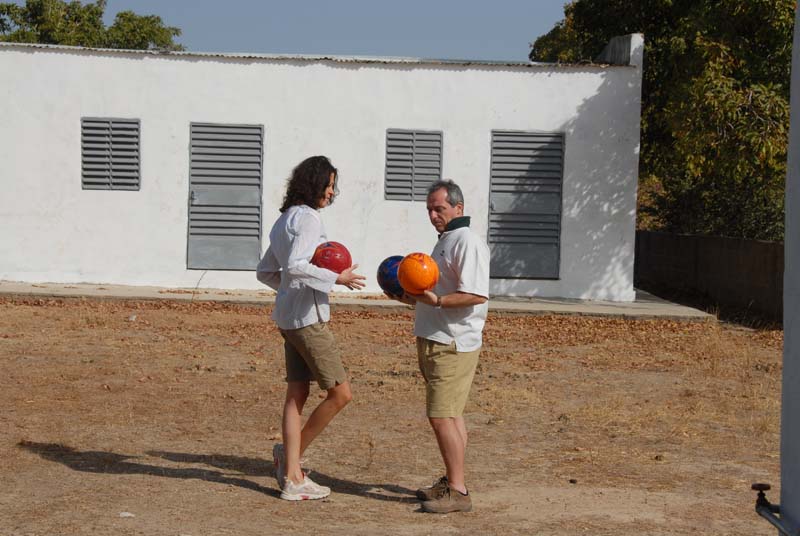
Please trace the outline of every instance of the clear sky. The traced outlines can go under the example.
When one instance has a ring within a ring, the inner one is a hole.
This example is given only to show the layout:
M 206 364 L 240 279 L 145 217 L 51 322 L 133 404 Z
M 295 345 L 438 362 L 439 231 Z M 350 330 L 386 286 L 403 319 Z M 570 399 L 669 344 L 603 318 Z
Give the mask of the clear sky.
M 177 40 L 191 51 L 354 55 L 422 57 L 427 58 L 526 61 L 530 43 L 551 29 L 555 23 L 563 18 L 563 6 L 566 0 L 216 0 L 107 0 L 106 23 L 111 24 L 117 11 L 131 10 L 140 15 L 159 14 L 167 25 L 180 27 L 183 33 Z M 25 0 L 14 0 L 23 5 Z

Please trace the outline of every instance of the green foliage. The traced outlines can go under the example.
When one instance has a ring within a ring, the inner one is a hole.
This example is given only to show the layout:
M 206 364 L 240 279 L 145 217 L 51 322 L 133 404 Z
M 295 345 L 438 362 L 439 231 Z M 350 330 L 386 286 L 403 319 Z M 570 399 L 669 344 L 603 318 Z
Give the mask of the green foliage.
M 131 11 L 125 11 L 117 14 L 113 25 L 108 28 L 106 35 L 106 44 L 109 48 L 132 49 L 141 49 L 156 48 L 170 50 L 182 50 L 181 46 L 173 43 L 173 37 L 179 35 L 180 31 L 176 28 L 164 26 L 160 16 L 139 16 Z
M 532 50 L 529 56 L 531 60 L 537 61 L 571 63 L 576 63 L 590 56 L 583 50 L 583 44 L 574 26 L 574 20 L 570 13 L 572 9 L 572 4 L 566 4 L 565 9 L 566 18 L 558 23 L 550 32 L 540 37 L 531 45 Z
M 26 43 L 39 43 L 104 48 L 134 49 L 145 50 L 150 49 L 183 50 L 182 46 L 172 40 L 182 32 L 178 28 L 165 26 L 160 16 L 141 16 L 129 11 L 118 13 L 112 26 L 107 28 L 102 20 L 107 0 L 99 0 L 84 5 L 80 1 L 48 0 L 27 0 L 24 7 L 11 3 L 0 3 L 0 41 Z
M 530 59 L 541 61 L 579 61 L 594 58 L 613 36 L 637 32 L 645 34 L 646 43 L 642 95 L 642 137 L 639 226 L 652 229 L 773 240 L 783 240 L 783 203 L 789 117 L 789 88 L 795 1 L 789 0 L 575 0 L 565 6 L 565 19 L 533 44 Z

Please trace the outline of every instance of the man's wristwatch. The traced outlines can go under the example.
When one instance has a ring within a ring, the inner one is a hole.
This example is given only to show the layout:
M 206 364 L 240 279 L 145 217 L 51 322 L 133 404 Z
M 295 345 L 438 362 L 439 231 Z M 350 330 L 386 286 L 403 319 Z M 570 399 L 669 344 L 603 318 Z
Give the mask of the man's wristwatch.
M 442 306 L 442 297 L 437 295 L 437 298 L 435 306 L 437 308 L 441 308 Z

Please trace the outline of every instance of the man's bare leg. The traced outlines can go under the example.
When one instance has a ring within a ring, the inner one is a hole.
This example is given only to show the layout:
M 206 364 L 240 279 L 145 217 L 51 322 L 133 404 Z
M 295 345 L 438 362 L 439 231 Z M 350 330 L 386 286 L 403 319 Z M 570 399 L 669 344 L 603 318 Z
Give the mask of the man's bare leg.
M 466 429 L 463 422 L 463 418 L 449 418 L 428 418 L 435 434 L 446 469 L 449 486 L 454 489 L 466 494 L 467 490 L 465 485 L 464 468 L 466 444 Z M 461 419 L 461 424 L 457 423 Z

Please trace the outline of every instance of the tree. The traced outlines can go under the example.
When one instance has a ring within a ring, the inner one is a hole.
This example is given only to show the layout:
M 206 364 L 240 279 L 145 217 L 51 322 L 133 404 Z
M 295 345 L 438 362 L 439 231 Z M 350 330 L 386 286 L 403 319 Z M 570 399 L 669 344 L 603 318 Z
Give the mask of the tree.
M 172 40 L 182 33 L 178 28 L 165 26 L 161 18 L 155 15 L 141 16 L 131 11 L 124 11 L 117 14 L 114 23 L 107 28 L 102 20 L 107 0 L 99 0 L 84 5 L 80 1 L 48 0 L 27 0 L 23 7 L 12 3 L 0 3 L 0 41 L 27 43 L 41 43 L 103 48 L 184 50 L 182 46 Z
M 791 50 L 795 2 L 789 0 L 576 0 L 565 6 L 565 19 L 534 43 L 529 57 L 541 61 L 579 61 L 593 58 L 612 36 L 636 32 L 644 33 L 646 42 L 642 95 L 642 147 L 640 173 L 639 226 L 676 232 L 709 234 L 773 240 L 783 239 L 783 198 L 787 144 Z

